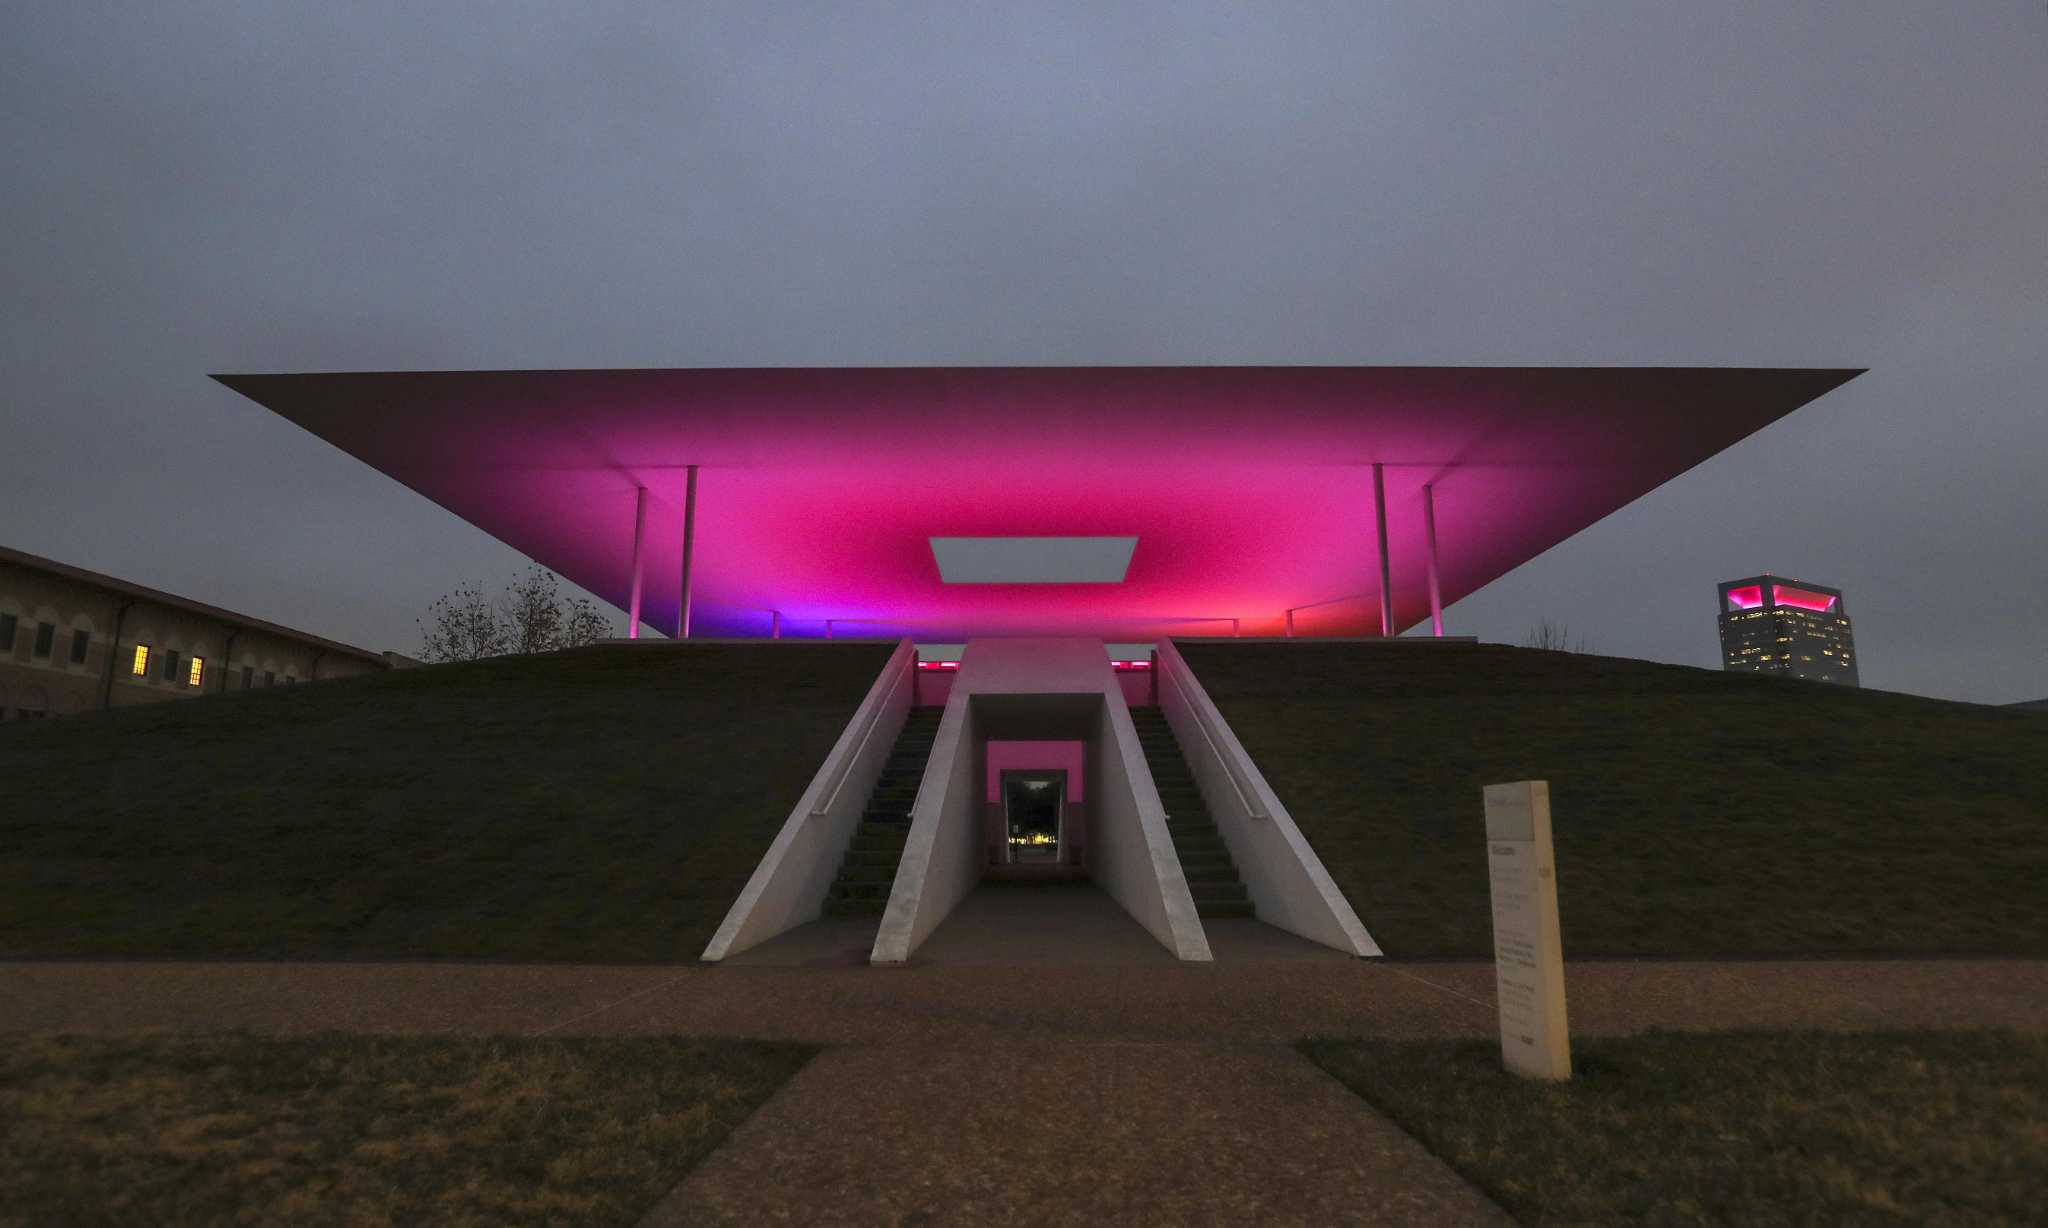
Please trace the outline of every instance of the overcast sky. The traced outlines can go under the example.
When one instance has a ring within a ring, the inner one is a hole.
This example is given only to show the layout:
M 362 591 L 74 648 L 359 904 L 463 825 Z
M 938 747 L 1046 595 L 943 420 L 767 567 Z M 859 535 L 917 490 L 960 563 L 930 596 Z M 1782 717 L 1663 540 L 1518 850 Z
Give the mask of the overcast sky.
M 1983 3 L 1237 4 L 595 4 L 121 4 L 8 4 L 0 40 L 0 542 L 373 648 L 418 649 L 417 616 L 456 581 L 502 582 L 523 560 L 483 533 L 206 378 L 210 371 L 735 365 L 1154 364 L 1568 364 L 1870 367 L 1864 375 L 1452 607 L 1451 631 L 1514 642 L 1541 616 L 1565 623 L 1597 652 L 1715 666 L 1714 583 L 1765 569 L 1845 588 L 1867 686 L 1995 703 L 2048 696 L 2048 14 L 2041 0 Z

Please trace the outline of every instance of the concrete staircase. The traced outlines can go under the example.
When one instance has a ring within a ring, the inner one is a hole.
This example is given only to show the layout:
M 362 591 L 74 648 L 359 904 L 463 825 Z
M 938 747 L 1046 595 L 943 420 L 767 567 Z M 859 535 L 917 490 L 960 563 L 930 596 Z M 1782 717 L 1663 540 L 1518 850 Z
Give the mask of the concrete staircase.
M 885 911 L 910 825 L 910 813 L 927 764 L 943 710 L 942 706 L 913 707 L 869 799 L 838 876 L 828 890 L 824 911 L 827 916 L 880 915 Z
M 1204 802 L 1166 718 L 1159 708 L 1135 708 L 1129 709 L 1168 819 L 1168 826 L 1199 917 L 1252 917 L 1255 911 L 1228 850 Z

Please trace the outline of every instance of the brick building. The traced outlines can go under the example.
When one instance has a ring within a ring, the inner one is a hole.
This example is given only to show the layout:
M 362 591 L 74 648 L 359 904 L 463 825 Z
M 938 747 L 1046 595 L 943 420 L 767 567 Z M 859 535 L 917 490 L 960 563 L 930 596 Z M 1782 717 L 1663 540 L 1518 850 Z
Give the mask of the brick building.
M 27 553 L 0 547 L 0 720 L 36 719 L 96 709 L 364 674 L 413 662 L 396 654 L 380 654 Z

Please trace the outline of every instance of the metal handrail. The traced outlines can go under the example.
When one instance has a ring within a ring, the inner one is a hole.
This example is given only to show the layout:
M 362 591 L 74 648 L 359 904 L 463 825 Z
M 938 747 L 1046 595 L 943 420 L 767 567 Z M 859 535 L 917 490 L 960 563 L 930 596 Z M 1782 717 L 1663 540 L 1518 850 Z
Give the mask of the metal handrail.
M 1255 819 L 1268 819 L 1271 815 L 1247 793 L 1246 782 L 1239 781 L 1238 772 L 1230 757 L 1222 751 L 1200 708 L 1193 700 L 1178 674 L 1185 664 L 1175 653 L 1177 669 L 1161 671 L 1168 675 L 1214 757 L 1224 768 L 1226 777 L 1248 817 Z
M 1291 613 L 1296 611 L 1349 601 L 1375 599 L 1378 594 L 1366 593 L 1352 595 L 1339 597 L 1289 608 L 1287 612 Z
M 833 785 L 823 800 L 814 805 L 810 815 L 813 819 L 825 816 L 835 803 L 848 778 L 852 765 L 861 757 L 890 701 L 906 679 L 914 676 L 916 653 L 912 647 L 906 667 L 899 670 L 897 678 L 870 711 L 859 741 L 839 763 Z

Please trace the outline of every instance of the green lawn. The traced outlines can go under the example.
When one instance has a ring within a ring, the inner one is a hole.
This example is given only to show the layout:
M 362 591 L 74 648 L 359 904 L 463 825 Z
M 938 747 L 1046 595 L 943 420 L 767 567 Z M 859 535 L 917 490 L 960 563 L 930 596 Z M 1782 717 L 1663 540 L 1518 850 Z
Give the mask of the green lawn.
M 1209 639 L 1176 643 L 1376 939 L 1394 957 L 1490 957 L 1491 941 L 1481 786 L 1529 778 L 1550 780 L 1566 956 L 2048 955 L 2048 715 L 1717 671 L 1487 645 L 1234 644 Z
M 695 960 L 887 659 L 889 644 L 778 644 L 675 648 L 597 648 L 219 696 L 0 728 L 0 956 L 460 957 L 574 961 Z
M 1869 1224 L 1981 1225 L 2039 1223 L 2048 1184 L 2048 1037 L 1996 1032 L 1819 1033 L 1743 1031 L 1705 1034 L 1659 1033 L 1576 1041 L 1572 1083 L 1541 1084 L 1503 1073 L 1496 1041 L 1306 1040 L 1302 1050 L 1524 1222 L 1534 1224 L 1754 1225 Z
M 797 1044 L 674 1038 L 381 1037 L 328 1033 L 301 1037 L 137 1035 L 107 1038 L 52 1035 L 0 1035 L 0 1225 L 422 1224 L 479 1225 L 634 1224 L 733 1128 L 801 1067 L 815 1050 Z

